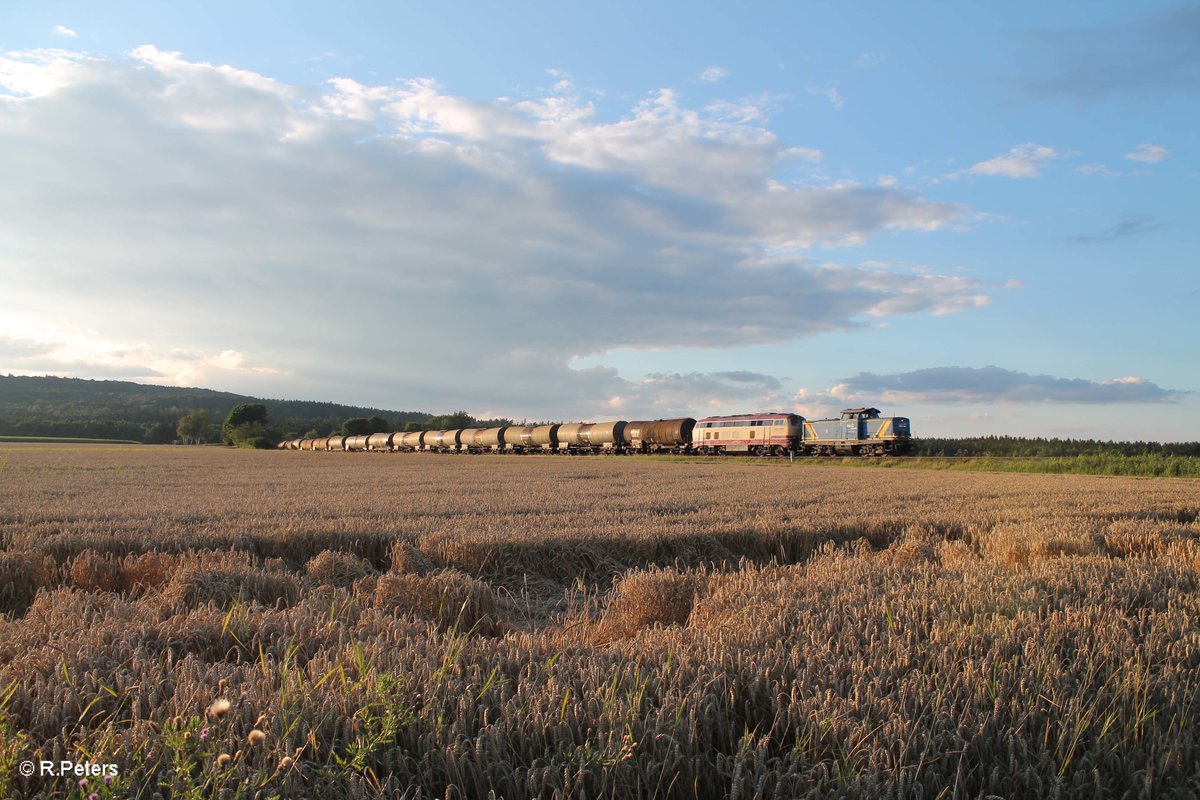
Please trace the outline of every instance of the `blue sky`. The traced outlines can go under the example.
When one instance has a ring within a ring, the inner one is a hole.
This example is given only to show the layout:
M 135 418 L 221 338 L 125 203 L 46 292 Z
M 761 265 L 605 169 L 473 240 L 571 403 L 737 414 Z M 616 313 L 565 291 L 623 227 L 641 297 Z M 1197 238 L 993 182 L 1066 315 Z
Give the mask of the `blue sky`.
M 524 418 L 627 418 L 789 408 L 814 418 L 862 403 L 912 417 L 917 435 L 999 434 L 1173 440 L 1200 438 L 1198 229 L 1197 97 L 1200 93 L 1200 5 L 1158 3 L 946 5 L 840 4 L 458 4 L 453 14 L 437 8 L 358 3 L 332 14 L 323 3 L 5 4 L 0 27 L 0 371 L 200 385 L 252 394 Z

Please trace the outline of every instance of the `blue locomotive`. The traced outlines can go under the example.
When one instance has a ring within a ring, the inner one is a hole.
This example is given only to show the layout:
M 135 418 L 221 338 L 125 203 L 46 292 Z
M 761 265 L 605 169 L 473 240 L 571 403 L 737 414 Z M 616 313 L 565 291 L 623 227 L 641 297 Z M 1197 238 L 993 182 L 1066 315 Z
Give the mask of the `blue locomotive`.
M 875 455 L 898 454 L 905 452 L 911 447 L 910 420 L 905 417 L 882 417 L 876 408 L 844 409 L 838 419 L 804 420 L 800 450 L 806 455 L 827 455 L 844 454 Z

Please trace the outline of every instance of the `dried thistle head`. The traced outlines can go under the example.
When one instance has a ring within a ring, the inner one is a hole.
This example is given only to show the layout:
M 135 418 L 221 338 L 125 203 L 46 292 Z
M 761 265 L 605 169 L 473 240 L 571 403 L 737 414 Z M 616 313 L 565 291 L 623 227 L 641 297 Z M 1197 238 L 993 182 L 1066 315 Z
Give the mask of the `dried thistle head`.
M 256 728 L 249 733 L 247 739 L 250 745 L 255 746 L 262 745 L 266 739 L 266 733 L 260 729 Z
M 220 767 L 225 767 L 229 765 L 233 758 L 227 753 L 221 753 L 217 759 L 217 765 Z
M 227 713 L 231 709 L 231 704 L 226 698 L 218 698 L 212 702 L 205 713 L 210 717 L 219 718 Z

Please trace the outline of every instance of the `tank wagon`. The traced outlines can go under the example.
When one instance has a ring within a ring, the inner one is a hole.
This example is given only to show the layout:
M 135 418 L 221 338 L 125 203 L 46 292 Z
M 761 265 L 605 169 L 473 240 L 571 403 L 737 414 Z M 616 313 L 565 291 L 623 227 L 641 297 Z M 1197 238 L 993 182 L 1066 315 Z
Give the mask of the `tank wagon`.
M 877 408 L 844 409 L 838 419 L 807 420 L 798 414 L 779 412 L 693 418 L 506 426 L 433 431 L 378 433 L 364 436 L 291 439 L 279 445 L 282 449 L 320 450 L 497 453 L 677 453 L 773 455 L 799 454 L 812 456 L 901 454 L 911 449 L 911 426 L 907 417 L 882 417 Z
M 368 436 L 366 442 L 366 449 L 373 451 L 387 451 L 393 449 L 392 443 L 394 438 L 404 435 L 400 433 L 375 433 Z
M 438 452 L 457 451 L 460 442 L 461 430 L 442 430 L 440 431 L 426 431 L 423 441 L 423 449 L 427 451 Z
M 623 435 L 625 449 L 635 452 L 685 452 L 690 449 L 693 443 L 693 433 L 698 421 L 691 417 L 677 419 L 632 421 L 625 424 Z
M 470 444 L 466 449 L 470 452 L 492 452 L 505 450 L 506 444 L 506 435 L 509 430 L 516 431 L 515 427 L 495 427 L 487 429 L 479 429 L 474 432 Z
M 623 435 L 627 422 L 623 421 L 588 423 L 578 425 L 573 438 L 565 440 L 562 434 L 562 429 L 571 426 L 562 426 L 559 437 L 560 441 L 559 447 L 573 453 L 593 451 L 600 452 L 607 450 L 620 450 L 624 444 Z
M 529 425 L 511 426 L 503 429 L 503 446 L 498 450 L 519 453 L 530 453 L 556 450 L 559 445 L 560 424 L 548 424 L 546 425 Z

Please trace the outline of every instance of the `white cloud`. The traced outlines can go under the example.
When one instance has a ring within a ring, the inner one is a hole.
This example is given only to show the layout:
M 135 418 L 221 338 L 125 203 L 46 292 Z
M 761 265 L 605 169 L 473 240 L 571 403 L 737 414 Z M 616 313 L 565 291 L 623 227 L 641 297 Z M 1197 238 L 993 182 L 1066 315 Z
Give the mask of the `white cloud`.
M 62 25 L 55 25 L 53 29 L 54 34 L 65 38 L 76 39 L 78 38 L 78 33 L 73 30 Z
M 839 109 L 843 108 L 844 101 L 836 87 L 829 87 L 827 88 L 808 88 L 808 93 L 812 95 L 822 96 L 826 98 L 834 108 Z
M 1015 178 L 1031 178 L 1040 176 L 1042 170 L 1047 164 L 1058 156 L 1057 151 L 1051 147 L 1032 143 L 1026 143 L 1012 148 L 1009 152 L 975 164 L 964 172 L 969 174 Z M 956 173 L 951 177 L 957 177 L 963 173 Z
M 1076 173 L 1087 176 L 1120 177 L 1125 173 L 1114 170 L 1102 164 L 1084 164 L 1076 167 Z
M 781 151 L 779 155 L 783 159 L 788 159 L 810 163 L 817 163 L 823 160 L 824 154 L 819 149 L 807 147 L 790 147 Z
M 710 66 L 702 71 L 699 76 L 700 79 L 707 82 L 716 82 L 728 77 L 729 73 L 728 69 L 718 66 Z
M 571 358 L 623 347 L 731 347 L 778 342 L 869 324 L 895 314 L 937 314 L 977 307 L 994 287 L 967 278 L 814 262 L 805 249 L 859 243 L 887 230 L 935 231 L 955 225 L 969 210 L 890 186 L 782 184 L 776 174 L 794 160 L 817 161 L 819 150 L 781 143 L 752 105 L 692 109 L 668 89 L 653 94 L 616 121 L 603 121 L 565 78 L 540 98 L 481 102 L 447 94 L 428 78 L 371 86 L 341 77 L 317 86 L 292 86 L 237 67 L 200 63 L 147 45 L 116 61 L 59 52 L 8 54 L 0 64 L 0 82 L 14 94 L 0 97 L 0 170 L 7 190 L 0 197 L 0 319 L 14 320 L 23 309 L 43 309 L 40 318 L 0 329 L 16 343 L 0 348 L 0 369 L 84 374 L 90 368 L 202 383 L 268 396 L 331 397 L 389 407 L 490 409 L 519 416 L 581 414 L 614 397 L 626 397 L 627 412 L 649 414 L 671 402 L 680 380 L 628 381 L 609 368 L 569 369 Z
M 30 95 L 34 96 L 47 95 L 63 87 L 88 81 L 97 69 L 103 69 L 102 63 L 81 54 L 59 49 L 40 49 L 35 51 L 11 52 L 0 55 L 0 88 L 16 96 Z M 5 100 L 5 95 L 0 92 L 0 101 Z
M 188 386 L 227 379 L 232 375 L 283 375 L 285 370 L 251 362 L 244 353 L 232 349 L 213 353 L 207 353 L 176 348 L 161 349 L 144 341 L 112 340 L 93 329 L 85 329 L 72 324 L 58 325 L 47 323 L 44 319 L 16 312 L 5 316 L 5 321 L 0 327 L 0 360 L 6 365 L 5 371 L 21 374 L 50 374 L 68 377 L 106 377 L 134 379 Z
M 886 60 L 886 55 L 878 52 L 870 51 L 862 54 L 854 60 L 854 66 L 860 69 L 870 69 L 880 65 Z
M 1126 159 L 1132 160 L 1144 163 L 1156 163 L 1160 162 L 1166 158 L 1168 154 L 1168 148 L 1162 145 L 1147 143 L 1143 143 L 1130 152 L 1124 155 Z

